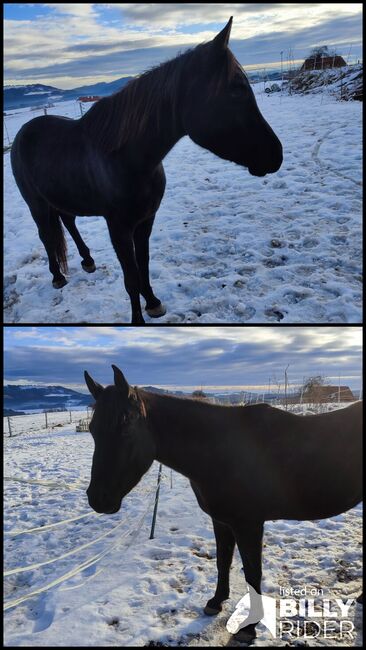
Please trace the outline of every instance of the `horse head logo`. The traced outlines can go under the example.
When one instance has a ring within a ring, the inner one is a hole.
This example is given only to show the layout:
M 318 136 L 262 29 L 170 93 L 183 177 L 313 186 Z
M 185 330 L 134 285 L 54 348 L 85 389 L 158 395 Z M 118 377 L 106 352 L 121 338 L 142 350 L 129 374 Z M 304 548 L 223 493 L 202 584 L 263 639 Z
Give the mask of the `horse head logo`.
M 252 586 L 248 584 L 249 590 L 237 604 L 234 612 L 227 622 L 226 627 L 231 634 L 235 634 L 241 629 L 250 624 L 255 624 L 261 621 L 275 639 L 276 635 L 276 599 L 258 594 Z

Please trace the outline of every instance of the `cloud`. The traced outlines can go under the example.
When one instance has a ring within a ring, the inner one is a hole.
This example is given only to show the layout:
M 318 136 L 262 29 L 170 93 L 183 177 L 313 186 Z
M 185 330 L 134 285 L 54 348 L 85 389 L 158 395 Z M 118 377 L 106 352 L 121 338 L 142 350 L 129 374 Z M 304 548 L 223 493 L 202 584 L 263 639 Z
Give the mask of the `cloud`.
M 19 336 L 15 338 L 16 346 L 11 336 L 7 337 L 4 362 L 6 379 L 16 380 L 41 381 L 52 384 L 81 384 L 84 368 L 101 383 L 107 384 L 112 382 L 111 363 L 118 365 L 131 383 L 139 385 L 262 385 L 268 383 L 269 377 L 276 378 L 283 383 L 284 368 L 290 363 L 289 376 L 292 383 L 301 383 L 303 377 L 319 373 L 328 376 L 348 376 L 352 385 L 358 389 L 361 375 L 361 328 L 325 327 L 209 327 L 191 328 L 162 326 L 153 328 L 107 327 L 38 328 L 33 341 L 25 336 L 23 345 Z M 63 340 L 62 329 L 67 329 L 67 346 Z M 44 339 L 41 345 L 39 335 L 43 333 Z M 54 334 L 55 345 L 50 345 Z
M 82 17 L 89 16 L 98 15 L 95 9 L 95 5 L 86 3 L 53 3 L 51 4 L 45 4 L 42 6 L 48 7 L 57 14 L 58 13 L 69 15 Z
M 174 56 L 181 50 L 212 38 L 226 23 L 230 15 L 234 16 L 231 45 L 233 52 L 244 66 L 262 66 L 280 62 L 280 53 L 292 48 L 295 59 L 303 59 L 314 45 L 325 44 L 336 46 L 345 57 L 352 45 L 352 55 L 361 56 L 361 5 L 355 4 L 238 4 L 99 4 L 56 4 L 41 5 L 50 11 L 31 20 L 16 20 L 8 19 L 4 21 L 6 84 L 18 81 L 37 80 L 55 85 L 62 80 L 63 87 L 74 87 L 86 80 L 109 80 L 137 74 Z

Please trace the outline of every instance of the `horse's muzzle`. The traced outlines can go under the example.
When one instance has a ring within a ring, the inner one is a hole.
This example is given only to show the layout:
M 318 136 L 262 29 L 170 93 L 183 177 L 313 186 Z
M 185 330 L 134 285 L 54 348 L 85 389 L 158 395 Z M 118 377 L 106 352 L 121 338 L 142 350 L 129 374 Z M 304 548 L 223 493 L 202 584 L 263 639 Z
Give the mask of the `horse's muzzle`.
M 90 493 L 89 488 L 87 491 L 88 501 L 91 508 L 96 512 L 100 514 L 113 514 L 119 511 L 121 504 L 121 499 L 117 502 L 114 498 L 113 500 L 102 494 L 96 495 Z

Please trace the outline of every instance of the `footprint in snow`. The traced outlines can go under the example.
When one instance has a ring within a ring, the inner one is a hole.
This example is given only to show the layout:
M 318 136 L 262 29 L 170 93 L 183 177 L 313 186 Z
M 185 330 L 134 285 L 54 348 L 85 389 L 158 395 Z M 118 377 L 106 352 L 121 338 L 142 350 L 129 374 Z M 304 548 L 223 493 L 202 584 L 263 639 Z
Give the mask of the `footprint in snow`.
M 30 617 L 35 621 L 33 629 L 34 633 L 42 631 L 50 627 L 54 619 L 55 611 L 55 607 L 49 594 L 41 594 L 34 605 L 30 604 L 29 607 L 29 611 Z

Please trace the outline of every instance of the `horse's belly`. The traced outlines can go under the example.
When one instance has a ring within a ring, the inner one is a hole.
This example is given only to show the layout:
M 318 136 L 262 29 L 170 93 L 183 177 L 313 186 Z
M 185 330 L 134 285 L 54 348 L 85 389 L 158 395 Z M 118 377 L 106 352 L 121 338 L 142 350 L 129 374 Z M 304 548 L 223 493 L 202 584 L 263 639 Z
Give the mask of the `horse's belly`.
M 336 516 L 354 507 L 362 501 L 362 485 L 347 486 L 345 484 L 342 491 L 333 490 L 331 485 L 329 485 L 318 491 L 309 486 L 307 491 L 306 487 L 299 493 L 295 493 L 285 502 L 274 503 L 272 507 L 268 510 L 266 518 L 271 519 L 317 520 Z

